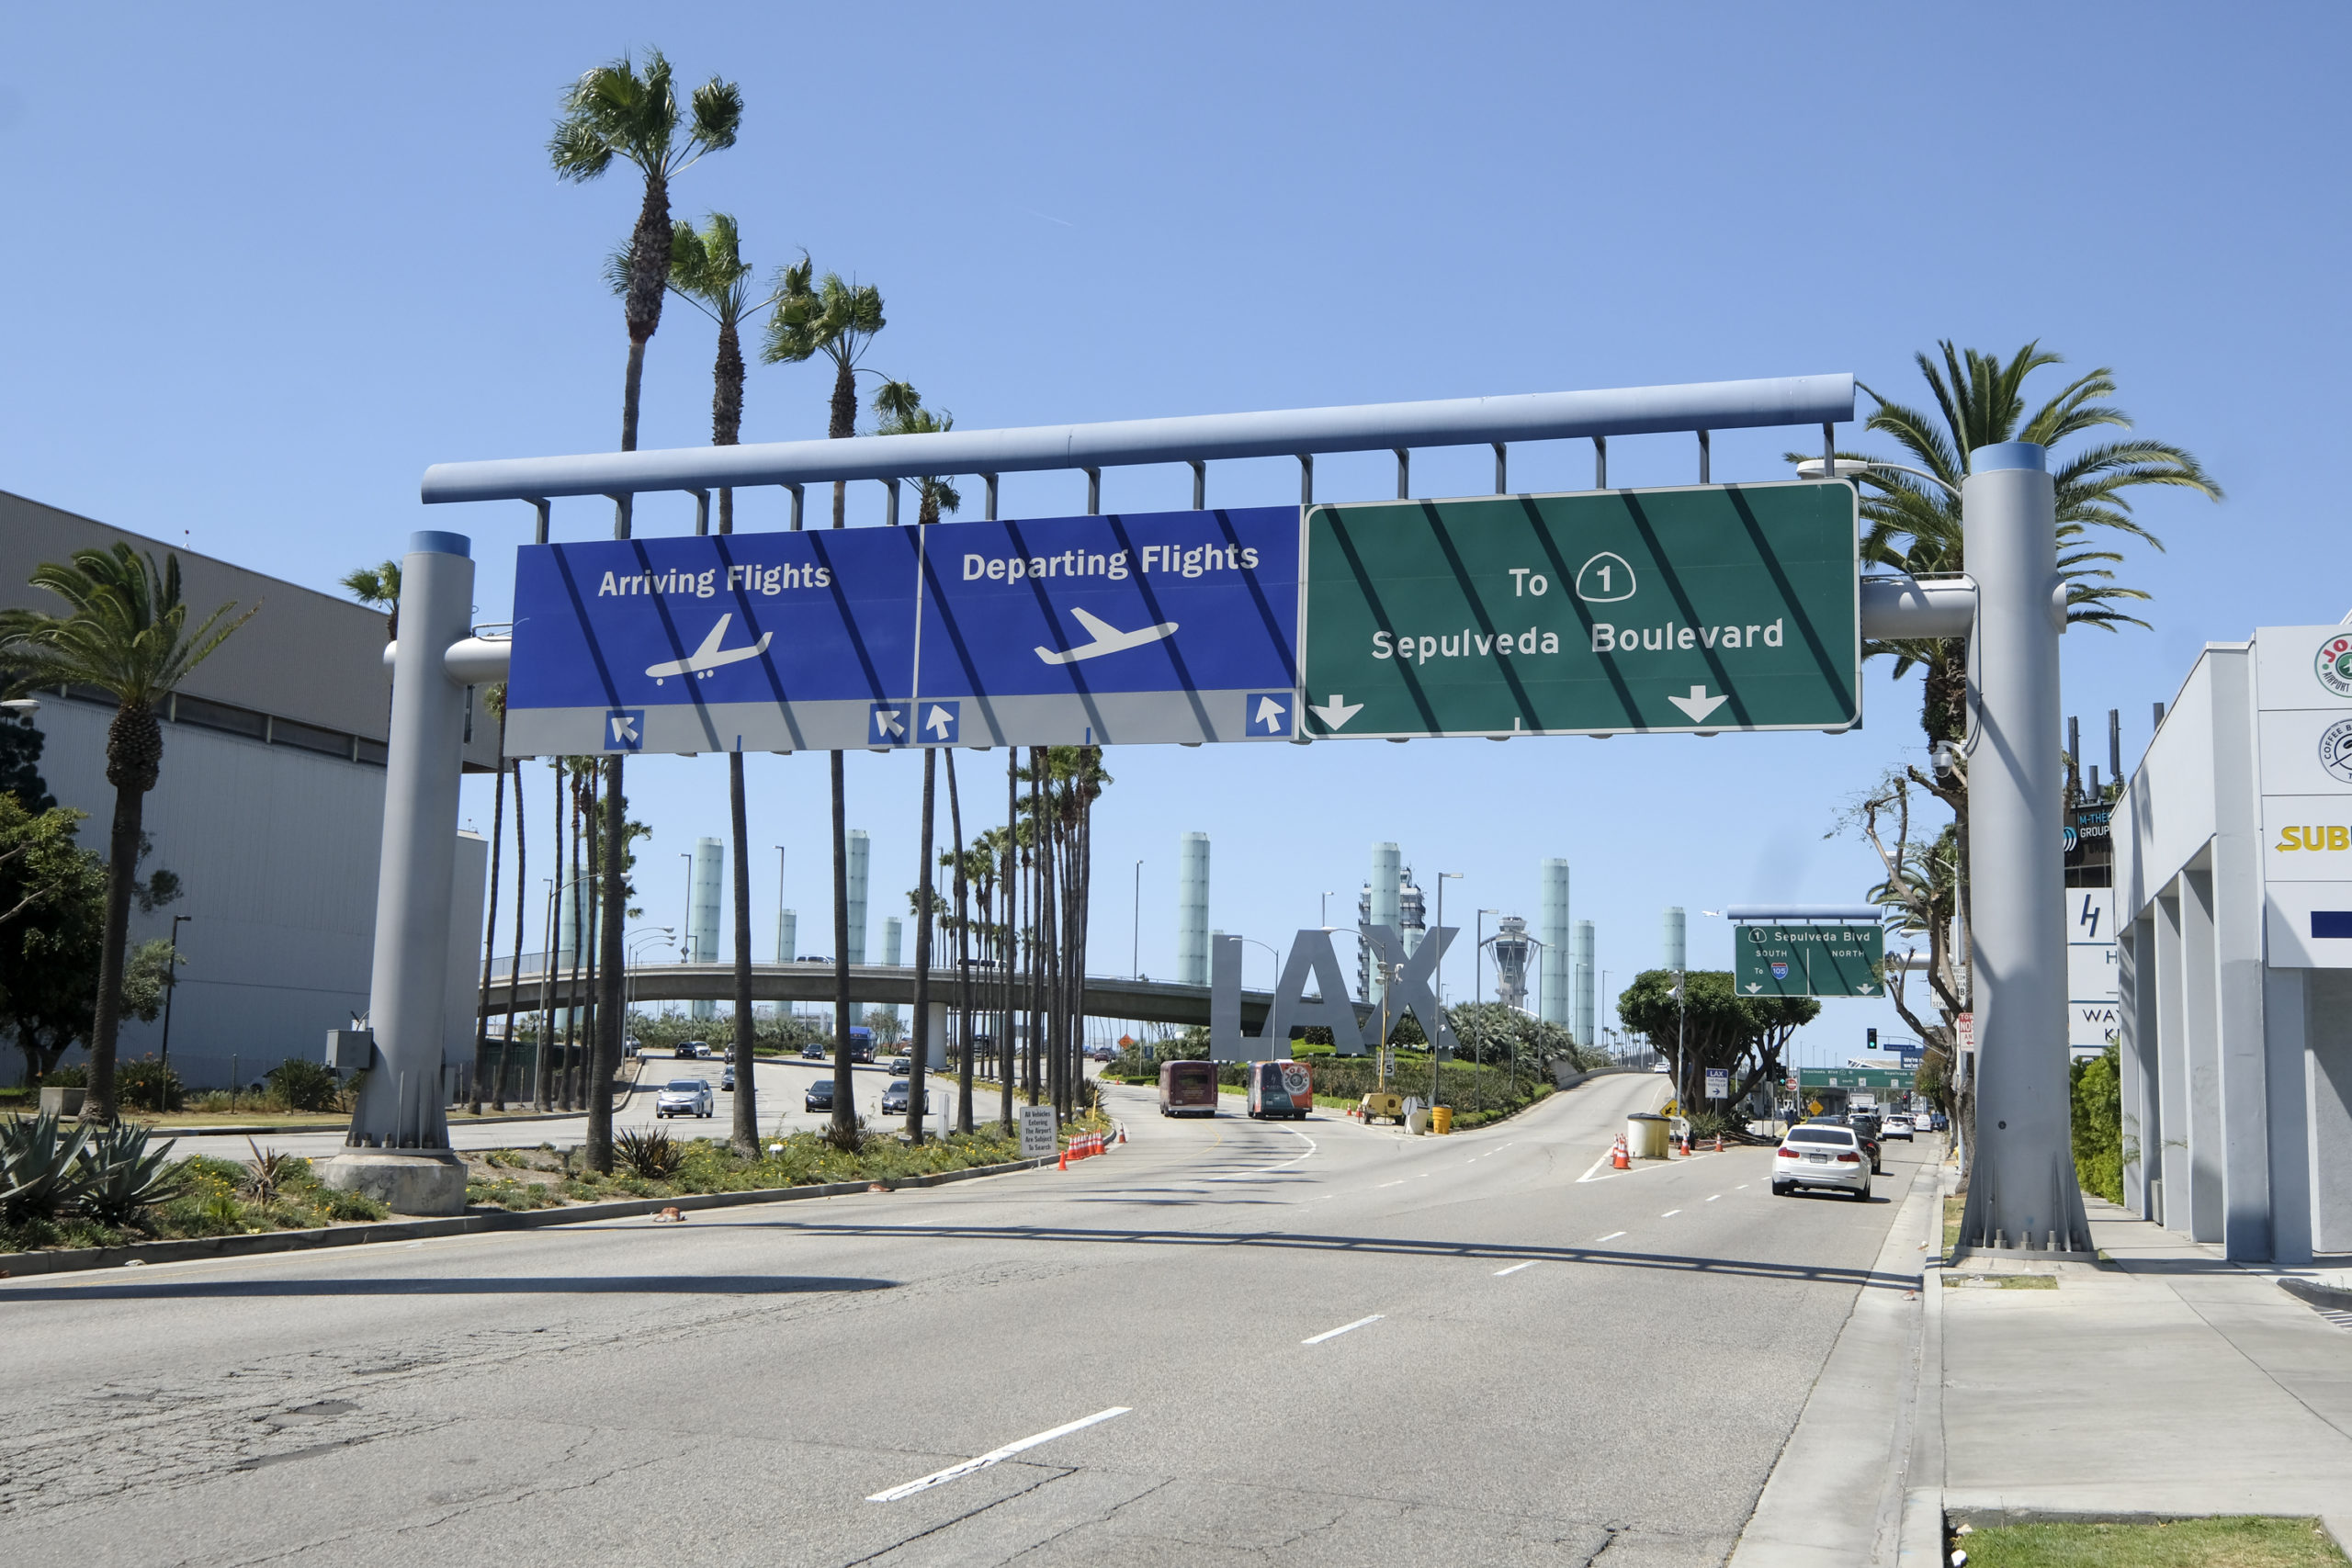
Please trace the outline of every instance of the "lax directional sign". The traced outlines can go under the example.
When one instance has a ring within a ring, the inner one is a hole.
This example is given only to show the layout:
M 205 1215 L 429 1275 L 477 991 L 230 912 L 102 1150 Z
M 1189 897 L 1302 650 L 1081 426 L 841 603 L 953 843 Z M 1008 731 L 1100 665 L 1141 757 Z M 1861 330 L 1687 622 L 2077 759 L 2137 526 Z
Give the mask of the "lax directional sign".
M 835 531 L 662 538 L 526 547 L 518 559 L 507 739 L 509 755 L 968 746 L 1297 739 L 1298 508 L 1275 507 Z
M 1883 930 L 1878 924 L 1865 923 L 1826 925 L 1749 923 L 1735 926 L 1734 987 L 1740 996 L 1806 996 L 1825 998 L 1873 998 L 1883 996 Z
M 1834 481 L 1315 506 L 1306 509 L 1302 663 L 1309 736 L 1381 737 L 1849 728 L 1860 718 L 1856 497 L 1850 484 Z

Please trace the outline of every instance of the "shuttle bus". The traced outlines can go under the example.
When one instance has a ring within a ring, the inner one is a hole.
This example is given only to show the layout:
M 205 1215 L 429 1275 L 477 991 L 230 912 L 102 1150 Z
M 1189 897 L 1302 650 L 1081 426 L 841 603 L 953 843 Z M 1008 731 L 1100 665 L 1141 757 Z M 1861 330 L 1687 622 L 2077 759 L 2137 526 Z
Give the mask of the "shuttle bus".
M 1217 1109 L 1217 1065 L 1205 1060 L 1172 1060 L 1160 1065 L 1159 1091 L 1159 1106 L 1162 1116 L 1216 1116 Z

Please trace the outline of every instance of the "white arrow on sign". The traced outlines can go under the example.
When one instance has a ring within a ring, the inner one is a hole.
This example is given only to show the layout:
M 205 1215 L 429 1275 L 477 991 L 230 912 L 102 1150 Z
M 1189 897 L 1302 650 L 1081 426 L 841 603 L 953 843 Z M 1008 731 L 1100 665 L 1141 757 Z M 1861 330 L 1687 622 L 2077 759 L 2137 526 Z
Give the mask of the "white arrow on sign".
M 933 705 L 929 710 L 924 728 L 939 737 L 945 738 L 949 732 L 950 725 L 947 710 L 941 706 Z
M 1266 726 L 1270 733 L 1275 729 L 1277 723 L 1287 710 L 1271 696 L 1261 695 L 1252 723 Z
M 1718 707 L 1728 700 L 1727 695 L 1708 695 L 1704 684 L 1691 686 L 1688 696 L 1671 696 L 1668 700 L 1686 714 L 1694 722 L 1702 722 Z
M 876 716 L 878 726 L 891 737 L 904 735 L 903 716 L 898 709 L 878 710 Z
M 1329 727 L 1334 729 L 1340 728 L 1359 712 L 1364 705 L 1360 704 L 1351 705 L 1345 703 L 1343 694 L 1335 693 L 1330 694 L 1328 704 L 1321 705 L 1310 705 L 1310 710 Z
M 1754 994 L 1761 990 L 1760 985 L 1757 983 L 1750 983 L 1747 988 L 1749 994 Z

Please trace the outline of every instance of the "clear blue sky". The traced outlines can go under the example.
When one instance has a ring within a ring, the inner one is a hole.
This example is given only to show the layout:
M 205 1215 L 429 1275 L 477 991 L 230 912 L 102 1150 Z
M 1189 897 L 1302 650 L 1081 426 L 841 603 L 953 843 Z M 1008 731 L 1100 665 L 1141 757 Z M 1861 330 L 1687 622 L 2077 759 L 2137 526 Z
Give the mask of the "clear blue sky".
M 2343 435 L 2346 13 L 2312 6 L 628 6 L 27 7 L 0 22 L 0 129 L 11 208 L 0 487 L 321 587 L 432 525 L 476 537 L 483 619 L 500 619 L 525 507 L 420 508 L 416 479 L 429 462 L 615 446 L 626 336 L 598 265 L 636 213 L 630 181 L 560 185 L 542 149 L 564 83 L 621 51 L 658 44 L 687 76 L 737 79 L 749 103 L 741 142 L 679 180 L 675 212 L 733 211 L 762 269 L 798 253 L 882 287 L 891 321 L 870 359 L 975 426 L 1845 370 L 1894 397 L 1918 395 L 1909 355 L 1943 337 L 2005 352 L 2037 337 L 2080 367 L 2113 366 L 2142 431 L 2189 446 L 2230 491 L 2226 503 L 2157 495 L 2142 507 L 2170 552 L 2132 551 L 2125 580 L 2155 592 L 2153 631 L 2066 638 L 2066 706 L 2095 730 L 2120 706 L 2132 756 L 2200 645 L 2266 625 L 2335 621 L 2352 603 L 2335 451 Z M 1657 963 L 1660 907 L 1690 907 L 1694 964 L 1726 962 L 1725 900 L 1854 898 L 1875 875 L 1865 848 L 1824 838 L 1843 799 L 1916 751 L 1915 692 L 1879 669 L 1857 735 L 1120 750 L 1097 822 L 1096 967 L 1126 965 L 1134 861 L 1143 859 L 1142 968 L 1171 969 L 1177 834 L 1214 835 L 1213 923 L 1271 940 L 1316 920 L 1317 892 L 1357 887 L 1373 840 L 1396 839 L 1421 876 L 1460 869 L 1447 908 L 1534 911 L 1535 862 L 1564 854 L 1613 979 Z M 828 952 L 822 760 L 753 761 L 757 951 L 772 941 L 777 842 L 809 952 Z M 666 758 L 632 767 L 633 801 L 657 827 L 642 886 L 655 923 L 678 918 L 684 848 L 726 828 L 723 766 Z M 649 355 L 644 446 L 707 441 L 710 331 L 673 306 Z M 852 821 L 876 835 L 876 922 L 914 879 L 914 756 L 851 756 Z M 817 367 L 754 369 L 746 440 L 821 435 L 828 383 Z M 1693 478 L 1687 436 L 1614 443 L 1615 483 Z M 1515 484 L 1589 485 L 1589 446 L 1515 451 Z M 1716 478 L 1782 477 L 1782 437 L 1724 434 Z M 1008 478 L 1010 516 L 1079 511 L 1075 475 Z M 1182 470 L 1112 471 L 1107 507 L 1182 504 Z M 1815 1028 L 1807 1056 L 1841 1055 L 1892 1010 L 1848 1002 Z M 1295 497 L 1289 466 L 1218 468 L 1216 502 Z M 1482 455 L 1422 453 L 1414 478 L 1430 494 L 1484 490 Z M 1318 494 L 1382 495 L 1385 459 L 1319 463 Z M 967 823 L 1001 813 L 1001 754 L 970 760 Z M 560 507 L 559 536 L 605 530 L 604 510 Z M 468 817 L 488 829 L 487 784 L 469 794 Z M 642 527 L 684 526 L 649 502 Z

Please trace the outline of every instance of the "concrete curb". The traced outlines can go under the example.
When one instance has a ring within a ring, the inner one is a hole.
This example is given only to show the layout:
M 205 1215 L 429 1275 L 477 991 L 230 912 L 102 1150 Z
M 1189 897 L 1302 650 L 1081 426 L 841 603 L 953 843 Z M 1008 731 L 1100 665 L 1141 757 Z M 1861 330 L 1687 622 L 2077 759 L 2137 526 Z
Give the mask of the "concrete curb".
M 22 1277 L 111 1268 L 366 1245 L 499 1231 L 528 1230 L 648 1215 L 673 1206 L 683 1212 L 818 1199 L 868 1192 L 874 1182 L 854 1181 L 611 1201 L 524 1212 L 481 1209 L 458 1217 L 413 1219 L 227 1236 L 170 1239 L 107 1247 L 0 1254 L 0 1273 Z M 934 1186 L 1052 1166 L 1057 1156 L 1043 1156 L 961 1170 L 888 1179 L 879 1184 L 889 1190 Z
M 1945 1562 L 1947 1524 L 1944 1506 L 1942 1291 L 1940 1272 L 1949 1263 L 1942 1254 L 1944 1203 L 1958 1184 L 1957 1170 L 1939 1163 L 1926 1239 L 1927 1262 L 1921 1276 L 1922 1320 L 1918 1359 L 1912 1371 L 1916 1381 L 1916 1403 L 1909 1478 L 1917 1483 L 1905 1492 L 1897 1543 L 1897 1568 L 1941 1568 Z

